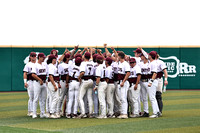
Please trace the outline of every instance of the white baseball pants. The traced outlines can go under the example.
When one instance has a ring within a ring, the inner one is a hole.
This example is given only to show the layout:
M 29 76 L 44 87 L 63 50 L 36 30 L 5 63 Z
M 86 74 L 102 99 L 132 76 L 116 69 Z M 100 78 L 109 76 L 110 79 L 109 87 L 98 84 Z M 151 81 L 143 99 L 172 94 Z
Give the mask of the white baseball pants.
M 131 113 L 138 115 L 139 113 L 139 106 L 138 103 L 139 105 L 138 100 L 140 97 L 139 98 L 140 94 L 139 96 L 140 92 L 140 87 L 138 84 L 137 90 L 134 90 L 135 83 L 134 85 L 133 83 L 131 87 L 129 87 L 128 94 L 128 98 L 130 102 L 131 106 L 132 107 L 133 107 L 131 111 L 133 112 Z
M 114 98 L 115 88 L 116 90 L 114 83 L 112 84 L 107 84 L 106 99 L 108 107 L 108 115 L 113 115 L 114 111 L 113 113 L 114 107 Z
M 128 104 L 127 100 L 127 96 L 129 85 L 128 81 L 125 81 L 124 85 L 122 88 L 120 85 L 122 81 L 121 81 L 119 85 L 118 83 L 118 88 L 117 89 L 119 90 L 120 94 L 121 107 L 120 111 L 121 109 L 121 114 L 123 114 L 127 115 Z
M 95 114 L 99 114 L 99 104 L 98 97 L 98 93 L 95 94 L 95 91 L 92 91 L 93 98 L 94 104 L 94 112 Z M 93 84 L 93 89 L 96 85 L 96 81 L 94 81 Z
M 121 109 L 120 111 L 121 107 L 120 94 L 120 92 L 118 88 L 117 90 L 118 86 L 118 81 L 115 81 L 114 83 L 115 87 L 114 98 L 114 112 L 116 113 L 117 112 L 121 112 Z
M 33 112 L 33 105 L 34 95 L 34 91 L 33 82 L 34 81 L 31 80 L 27 81 L 28 86 L 27 89 L 27 90 L 29 98 L 28 103 L 28 112 Z
M 101 82 L 100 81 L 98 88 L 97 89 L 98 93 L 98 97 L 100 106 L 100 115 L 105 116 L 106 116 L 106 94 L 107 82 L 105 81 Z
M 162 93 L 163 83 L 163 78 L 159 78 L 157 79 L 158 81 L 158 88 L 157 86 L 156 91 L 158 91 Z
M 85 95 L 87 91 L 87 96 L 89 107 L 89 114 L 92 114 L 93 112 L 93 100 L 92 96 L 93 86 L 93 80 L 89 79 L 90 80 L 82 80 L 82 81 L 79 93 L 79 104 L 81 109 L 81 113 L 84 114 L 85 114 L 85 105 L 83 99 L 84 95 L 85 97 Z
M 38 101 L 39 99 L 40 109 L 41 114 L 44 114 L 45 112 L 45 105 L 47 94 L 47 90 L 46 83 L 42 83 L 44 84 L 42 85 L 41 86 L 39 81 L 38 83 L 35 79 L 33 82 L 34 91 L 34 95 L 33 108 L 33 114 L 36 115 L 37 113 L 37 109 Z
M 51 82 L 48 82 L 48 86 L 51 94 L 51 99 L 52 99 L 50 107 L 50 113 L 53 114 L 51 113 L 56 113 L 57 106 L 59 98 L 59 94 L 58 90 L 56 92 L 53 85 Z M 58 84 L 58 83 L 55 82 L 55 83 L 58 89 Z
M 61 79 L 60 83 L 61 87 L 59 90 L 59 99 L 57 107 L 57 113 L 63 112 L 62 111 L 62 106 L 64 98 L 65 94 L 66 95 L 68 87 L 67 89 L 66 86 L 66 81 L 62 81 Z
M 152 106 L 153 114 L 157 114 L 159 111 L 159 110 L 156 98 L 156 89 L 158 85 L 158 82 L 155 78 L 154 82 L 153 82 L 151 87 L 148 87 L 148 82 L 141 82 L 142 92 L 143 101 L 144 111 L 148 113 L 149 113 L 148 106 L 148 95 Z
M 80 83 L 78 81 L 74 80 L 72 80 L 69 84 L 69 89 L 68 94 L 69 100 L 67 106 L 67 114 L 71 114 L 73 110 L 73 114 L 77 114 L 78 106 L 78 95 Z

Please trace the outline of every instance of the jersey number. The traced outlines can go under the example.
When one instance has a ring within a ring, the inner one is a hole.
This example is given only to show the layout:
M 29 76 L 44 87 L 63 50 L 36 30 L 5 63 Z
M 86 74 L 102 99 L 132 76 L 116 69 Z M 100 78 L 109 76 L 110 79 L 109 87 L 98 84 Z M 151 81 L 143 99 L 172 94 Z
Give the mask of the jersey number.
M 87 68 L 89 69 L 89 73 L 88 74 L 90 75 L 92 67 L 91 69 L 91 67 Z

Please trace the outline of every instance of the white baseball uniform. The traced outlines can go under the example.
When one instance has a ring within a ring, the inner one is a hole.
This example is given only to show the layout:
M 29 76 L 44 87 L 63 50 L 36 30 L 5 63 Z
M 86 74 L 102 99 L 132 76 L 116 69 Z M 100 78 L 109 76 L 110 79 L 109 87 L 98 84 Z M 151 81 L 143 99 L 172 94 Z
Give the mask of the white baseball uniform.
M 137 66 L 132 67 L 134 68 L 130 67 L 130 75 L 128 80 L 129 82 L 130 88 L 129 86 L 128 94 L 128 98 L 131 104 L 131 107 L 133 107 L 132 109 L 132 113 L 136 115 L 139 115 L 138 100 L 140 97 L 139 98 L 140 94 L 140 88 L 141 87 L 137 87 L 137 90 L 134 90 L 135 85 L 137 80 L 137 75 L 140 74 L 141 74 L 141 69 L 139 65 L 135 65 Z M 137 85 L 139 86 L 139 84 Z
M 32 66 L 36 63 L 28 62 L 25 66 L 23 70 L 23 72 L 26 72 L 27 74 L 27 83 L 28 85 L 27 90 L 29 98 L 28 103 L 28 112 L 33 112 L 33 106 L 34 94 L 33 81 L 33 77 L 31 76 Z
M 96 69 L 96 77 L 100 77 L 100 81 L 98 87 L 97 86 L 98 96 L 100 107 L 100 116 L 106 116 L 106 93 L 107 83 L 105 77 L 106 66 L 102 64 L 99 64 Z
M 36 63 L 32 66 L 32 70 L 31 73 L 33 73 L 37 75 L 37 76 L 43 80 L 43 85 L 40 85 L 40 82 L 36 80 L 33 81 L 34 93 L 33 110 L 33 114 L 35 115 L 37 114 L 37 110 L 38 100 L 39 98 L 40 109 L 41 113 L 39 114 L 44 115 L 45 111 L 45 105 L 47 94 L 46 78 L 47 72 L 48 74 L 47 70 L 48 72 L 47 64 L 44 62 L 41 63 L 43 64 Z
M 51 98 L 52 102 L 51 100 L 50 111 L 51 114 L 55 114 L 57 111 L 57 106 L 59 99 L 59 90 L 58 85 L 60 78 L 59 80 L 59 75 L 57 67 L 51 63 L 51 64 L 48 65 L 48 72 L 49 76 L 52 75 L 54 79 L 55 85 L 56 85 L 58 89 L 56 92 L 54 87 L 50 80 L 49 78 L 48 83 L 48 89 L 50 90 Z
M 109 79 L 108 84 L 107 82 L 107 87 L 106 91 L 107 89 L 106 95 L 106 99 L 108 107 L 108 115 L 112 116 L 114 112 L 113 113 L 114 107 L 114 93 L 116 88 L 114 82 L 114 71 L 112 66 L 108 66 L 106 69 L 105 73 L 105 77 Z
M 79 93 L 80 81 L 79 83 L 78 78 L 80 74 L 80 66 L 76 66 L 75 63 L 72 63 L 69 67 L 68 72 L 69 70 L 69 89 L 68 94 L 69 100 L 67 106 L 66 113 L 69 114 L 74 113 L 72 114 L 77 114 L 78 108 L 78 97 Z
M 143 102 L 144 110 L 147 113 L 149 113 L 148 106 L 148 100 L 147 93 L 148 95 L 152 106 L 153 112 L 153 114 L 157 114 L 159 111 L 158 105 L 156 99 L 156 89 L 158 85 L 158 83 L 157 79 L 155 79 L 151 86 L 152 87 L 148 87 L 148 80 L 152 78 L 152 75 L 154 72 L 157 73 L 157 65 L 156 60 L 153 61 L 145 64 L 143 63 L 140 64 L 142 76 L 141 79 L 142 82 L 141 82 Z
M 57 108 L 57 112 L 62 112 L 62 106 L 64 98 L 65 94 L 66 95 L 68 87 L 67 89 L 66 86 L 66 78 L 68 73 L 68 69 L 69 65 L 68 64 L 63 62 L 64 63 L 59 64 L 58 67 L 58 72 L 61 77 L 60 83 L 61 87 L 59 90 L 60 90 L 59 93 L 59 99 Z
M 81 110 L 81 114 L 85 114 L 85 105 L 83 101 L 83 98 L 87 92 L 87 96 L 89 107 L 89 114 L 92 114 L 93 110 L 93 100 L 92 96 L 93 86 L 93 82 L 92 77 L 93 79 L 93 74 L 94 70 L 93 63 L 92 61 L 85 61 L 81 63 L 80 69 L 80 73 L 83 72 L 84 72 L 84 76 L 82 77 L 82 81 L 79 94 L 79 103 Z
M 130 67 L 129 63 L 125 61 L 124 62 L 120 62 L 119 60 L 118 69 L 118 86 L 117 88 L 120 93 L 121 106 L 120 111 L 121 109 L 121 114 L 126 115 L 127 115 L 127 110 L 128 106 L 127 99 L 127 93 L 129 86 L 129 84 L 127 80 L 125 82 L 123 87 L 120 86 L 120 85 L 125 77 L 126 73 L 129 72 L 130 72 Z

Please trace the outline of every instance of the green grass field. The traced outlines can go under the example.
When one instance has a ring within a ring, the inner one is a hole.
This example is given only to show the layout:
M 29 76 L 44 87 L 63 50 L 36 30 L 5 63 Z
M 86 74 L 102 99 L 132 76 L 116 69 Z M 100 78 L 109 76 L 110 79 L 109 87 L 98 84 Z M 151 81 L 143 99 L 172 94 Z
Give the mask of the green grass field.
M 74 133 L 72 132 L 81 133 L 97 133 L 95 132 L 108 133 L 136 132 L 143 133 L 181 133 L 185 132 L 192 133 L 200 133 L 200 91 L 168 91 L 163 94 L 164 108 L 163 113 L 163 117 L 153 119 L 147 118 L 112 119 L 101 119 L 103 120 L 92 118 L 94 119 L 68 119 L 64 118 L 58 119 L 39 119 L 41 118 L 33 119 L 30 117 L 26 116 L 27 112 L 27 105 L 28 97 L 26 92 L 0 93 L 0 132 L 2 133 L 11 132 L 15 133 L 20 132 L 20 133 L 27 132 L 33 132 L 31 133 L 40 132 L 65 132 Z

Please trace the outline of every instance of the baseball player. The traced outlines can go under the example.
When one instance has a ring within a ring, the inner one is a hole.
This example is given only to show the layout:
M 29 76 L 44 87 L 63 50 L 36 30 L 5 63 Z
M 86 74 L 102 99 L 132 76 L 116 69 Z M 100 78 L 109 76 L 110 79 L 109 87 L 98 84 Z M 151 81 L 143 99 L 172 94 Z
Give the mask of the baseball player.
M 79 95 L 79 103 L 81 110 L 81 115 L 80 113 L 79 118 L 81 118 L 86 117 L 85 112 L 85 106 L 83 100 L 83 98 L 87 92 L 87 96 L 89 107 L 89 113 L 90 117 L 93 111 L 93 101 L 92 97 L 93 79 L 92 81 L 93 77 L 94 68 L 93 66 L 93 62 L 89 61 L 90 59 L 91 54 L 88 52 L 87 51 L 84 55 L 84 60 L 81 64 L 80 69 L 80 74 L 78 78 L 78 79 L 81 83 L 81 85 Z M 82 78 L 82 82 L 81 80 Z
M 97 118 L 101 119 L 103 118 L 107 118 L 106 113 L 106 99 L 105 101 L 106 96 L 106 92 L 107 84 L 105 76 L 105 71 L 106 67 L 103 63 L 103 57 L 100 55 L 99 55 L 95 58 L 97 58 L 97 61 L 98 65 L 96 69 L 96 86 L 94 88 L 95 91 L 97 88 L 98 93 L 98 97 L 100 106 L 100 114 Z
M 24 87 L 28 89 L 27 90 L 29 98 L 28 103 L 28 114 L 26 115 L 31 116 L 33 115 L 33 105 L 34 95 L 33 80 L 34 79 L 31 75 L 32 67 L 35 63 L 36 61 L 36 54 L 35 52 L 31 52 L 29 56 L 29 61 L 25 66 L 23 70 L 24 83 Z
M 129 86 L 129 84 L 127 80 L 130 75 L 130 67 L 128 63 L 128 62 L 125 61 L 125 54 L 123 52 L 119 52 L 118 55 L 119 60 L 118 69 L 118 85 L 117 89 L 119 90 L 120 94 L 121 106 L 120 111 L 121 109 L 121 115 L 117 117 L 123 119 L 124 119 L 128 118 L 127 113 L 128 104 L 127 101 L 127 93 Z
M 132 111 L 132 115 L 130 115 L 130 117 L 135 118 L 135 117 L 139 117 L 138 98 L 141 98 L 139 97 L 140 91 L 140 87 L 138 87 L 141 77 L 141 67 L 140 69 L 139 65 L 136 65 L 136 61 L 135 58 L 131 58 L 129 59 L 130 69 L 130 75 L 128 81 L 129 81 L 129 85 L 128 98 L 132 106 L 133 106 Z
M 38 62 L 33 65 L 32 68 L 32 72 L 31 70 L 32 76 L 34 79 L 33 83 L 34 91 L 33 109 L 33 114 L 32 118 L 36 118 L 37 116 L 37 110 L 38 100 L 40 100 L 40 109 L 41 113 L 40 114 L 40 118 L 42 118 L 46 117 L 45 112 L 45 105 L 47 92 L 46 88 L 47 89 L 46 85 L 45 81 L 46 83 L 47 69 L 47 65 L 44 61 L 45 57 L 44 53 L 39 53 L 38 56 Z
M 114 114 L 113 109 L 114 111 L 114 93 L 116 88 L 114 82 L 114 73 L 113 69 L 111 65 L 113 61 L 112 58 L 108 57 L 106 59 L 105 65 L 106 63 L 106 70 L 105 75 L 107 83 L 107 87 L 106 91 L 107 89 L 106 95 L 106 99 L 108 107 L 108 113 L 107 117 L 110 118 L 112 118 Z
M 50 91 L 51 95 L 51 99 L 52 99 L 50 107 L 50 118 L 59 118 L 56 113 L 57 106 L 59 98 L 59 95 L 58 88 L 61 88 L 60 84 L 60 80 L 58 70 L 56 66 L 55 67 L 56 61 L 56 55 L 55 57 L 52 53 L 48 58 L 47 62 L 48 66 L 48 72 L 49 76 L 48 81 L 48 87 Z
M 160 116 L 160 113 L 156 99 L 156 89 L 158 85 L 158 82 L 156 78 L 157 74 L 157 67 L 158 69 L 157 63 L 155 59 L 156 57 L 156 53 L 153 51 L 152 51 L 148 54 L 142 49 L 141 49 L 143 54 L 145 57 L 145 59 L 149 58 L 149 62 L 146 67 L 148 68 L 143 67 L 145 66 L 144 63 L 141 67 L 141 71 L 149 75 L 147 77 L 145 80 L 142 79 L 146 76 L 142 76 L 141 80 L 143 81 L 147 81 L 142 83 L 143 88 L 142 92 L 144 105 L 144 109 L 145 113 L 142 115 L 145 116 L 145 114 L 147 118 L 148 114 L 148 101 L 147 94 L 148 94 L 152 107 L 153 111 L 153 115 L 150 116 L 150 118 L 156 118 Z M 145 60 L 144 62 L 146 62 Z
M 166 86 L 168 85 L 167 76 L 168 78 L 167 68 L 165 64 L 162 60 L 159 60 L 159 54 L 158 56 L 157 52 L 154 52 L 157 54 L 156 59 L 158 66 L 157 76 L 158 82 L 158 86 L 156 90 L 156 99 L 158 103 L 159 110 L 160 110 L 162 116 L 163 103 L 162 100 L 162 96 L 163 80 L 163 74 L 164 72 L 164 77 L 165 77 L 164 81 L 164 85 Z
M 80 75 L 80 67 L 82 60 L 82 58 L 78 57 L 75 59 L 75 63 L 74 63 L 70 65 L 68 71 L 69 69 L 69 89 L 68 94 L 69 100 L 67 106 L 66 117 L 69 118 L 75 118 L 79 115 L 77 115 L 78 105 L 78 95 L 80 83 L 78 80 L 78 76 Z
M 94 117 L 97 117 L 99 114 L 99 106 L 98 95 L 97 91 L 92 91 L 93 98 L 94 104 Z M 98 65 L 97 61 L 96 63 L 96 58 L 98 55 L 99 54 L 95 54 L 91 57 L 93 57 L 93 61 L 94 65 L 93 63 L 94 68 L 93 79 L 93 89 L 96 85 L 96 69 Z
M 65 56 L 63 60 L 63 63 L 59 64 L 58 67 L 58 72 L 61 77 L 60 83 L 61 87 L 60 91 L 58 104 L 57 109 L 57 115 L 59 118 L 59 115 L 62 115 L 62 106 L 64 98 L 65 94 L 66 96 L 67 90 L 68 89 L 66 85 L 66 80 L 67 78 L 69 65 L 68 64 L 68 60 L 70 56 L 71 55 L 67 53 L 66 55 L 65 53 Z

